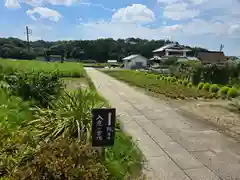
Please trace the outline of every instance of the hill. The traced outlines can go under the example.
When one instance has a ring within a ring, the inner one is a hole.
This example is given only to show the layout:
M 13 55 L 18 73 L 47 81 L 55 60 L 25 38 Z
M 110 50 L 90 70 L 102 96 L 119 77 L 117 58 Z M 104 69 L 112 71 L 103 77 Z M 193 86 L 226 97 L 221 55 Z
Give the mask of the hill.
M 45 56 L 46 51 L 52 53 L 50 54 L 60 55 L 64 54 L 65 58 L 84 59 L 92 59 L 96 60 L 100 62 L 104 62 L 109 59 L 119 59 L 128 55 L 133 54 L 141 54 L 148 58 L 152 57 L 152 51 L 166 44 L 171 42 L 167 40 L 149 40 L 136 38 L 120 39 L 116 40 L 109 38 L 105 39 L 89 40 L 82 40 L 60 41 L 50 42 L 41 40 L 32 42 L 30 42 L 30 50 L 28 53 L 28 43 L 19 39 L 15 38 L 0 38 L 0 57 L 4 58 L 25 59 L 34 59 L 38 56 Z M 206 49 L 201 48 L 197 47 L 191 48 L 193 47 L 185 46 L 192 49 L 192 53 L 188 55 L 193 55 L 199 51 L 206 51 Z

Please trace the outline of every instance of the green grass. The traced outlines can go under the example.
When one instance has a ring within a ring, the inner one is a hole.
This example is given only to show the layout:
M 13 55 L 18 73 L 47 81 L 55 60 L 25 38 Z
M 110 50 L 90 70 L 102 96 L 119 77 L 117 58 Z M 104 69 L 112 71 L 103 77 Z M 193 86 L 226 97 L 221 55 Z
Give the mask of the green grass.
M 131 137 L 128 136 L 120 130 L 117 130 L 116 133 L 115 143 L 113 147 L 111 148 L 107 148 L 105 152 L 105 162 L 106 166 L 109 170 L 111 179 L 117 179 L 115 180 L 122 179 L 133 179 L 139 177 L 141 174 L 142 167 L 143 161 L 143 156 L 140 150 L 139 149 L 132 140 Z
M 57 71 L 61 77 L 83 77 L 84 75 L 83 65 L 81 63 L 71 62 L 66 62 L 62 63 L 58 62 L 47 62 L 31 60 L 16 60 L 4 59 L 0 59 L 0 69 L 2 68 L 3 71 L 20 71 L 29 72 L 31 73 L 32 71 L 37 72 L 43 72 L 50 73 L 55 72 Z
M 0 88 L 0 133 L 10 133 L 18 128 L 22 125 L 23 121 L 27 121 L 32 119 L 33 118 L 32 113 L 29 109 L 30 107 L 30 103 L 25 101 L 21 101 L 23 100 L 19 97 L 11 95 L 4 89 Z
M 97 179 L 122 180 L 128 177 L 132 179 L 140 175 L 142 166 L 143 158 L 141 152 L 132 141 L 120 128 L 119 122 L 117 122 L 116 131 L 116 140 L 113 148 L 106 148 L 104 159 L 95 154 L 96 149 L 90 146 L 91 109 L 95 107 L 109 106 L 106 100 L 97 93 L 94 85 L 89 77 L 84 71 L 80 64 L 79 70 L 86 77 L 78 78 L 62 78 L 66 81 L 70 81 L 71 87 L 66 89 L 68 94 L 62 95 L 52 102 L 52 106 L 44 108 L 33 102 L 29 99 L 31 103 L 11 94 L 12 92 L 7 88 L 7 84 L 3 82 L 4 86 L 0 91 L 0 177 L 11 177 L 25 178 L 26 174 L 31 177 L 40 176 L 36 179 L 41 179 L 43 175 L 55 178 L 59 176 L 65 177 L 66 175 L 70 178 L 79 176 L 85 179 L 93 178 Z M 57 67 L 60 72 L 71 72 L 63 65 L 69 65 L 69 63 L 60 64 L 35 61 L 22 61 L 0 60 L 0 65 L 6 73 L 9 69 L 20 74 L 25 73 L 30 74 L 33 76 L 38 76 L 38 72 L 52 73 L 53 67 Z M 90 164 L 84 164 L 85 161 L 78 160 L 81 151 Z M 82 83 L 86 83 L 89 87 L 83 89 L 89 91 L 81 91 L 79 87 Z M 72 66 L 77 67 L 79 63 L 70 63 Z M 38 85 L 38 81 L 34 82 L 34 87 Z M 43 88 L 49 84 L 42 83 Z M 22 83 L 18 79 L 14 83 Z
M 214 95 L 208 92 L 203 90 L 199 90 L 195 87 L 190 88 L 180 83 L 171 81 L 171 78 L 159 78 L 159 76 L 154 74 L 152 74 L 136 71 L 129 70 L 125 70 L 123 71 L 102 71 L 105 73 L 109 75 L 125 82 L 131 85 L 132 85 L 146 89 L 148 91 L 158 94 L 162 94 L 168 97 L 175 99 L 199 98 L 201 97 L 208 98 L 212 98 L 215 96 Z
M 106 148 L 105 151 L 105 163 L 104 163 L 108 170 L 110 174 L 110 179 L 113 180 L 123 180 L 127 178 L 131 178 L 132 179 L 137 177 L 142 174 L 141 173 L 143 160 L 143 156 L 140 150 L 135 144 L 132 140 L 130 136 L 126 135 L 120 128 L 120 124 L 119 119 L 116 124 L 116 134 L 115 143 L 113 147 L 111 148 Z M 89 87 L 91 91 L 96 92 L 96 88 L 91 80 L 87 74 L 85 78 L 83 81 L 87 81 L 89 85 Z M 97 99 L 104 103 L 105 108 L 106 107 L 110 107 L 109 103 L 101 96 L 98 94 L 96 94 Z M 74 80 L 71 77 L 72 87 L 76 87 L 78 86 L 74 86 L 79 83 L 75 77 Z M 72 93 L 73 89 L 71 89 Z

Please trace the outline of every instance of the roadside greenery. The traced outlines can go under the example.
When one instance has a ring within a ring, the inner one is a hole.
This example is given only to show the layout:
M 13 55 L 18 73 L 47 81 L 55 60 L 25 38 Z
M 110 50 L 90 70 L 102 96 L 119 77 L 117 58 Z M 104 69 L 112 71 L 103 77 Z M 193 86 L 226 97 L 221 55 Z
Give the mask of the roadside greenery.
M 96 91 L 94 86 L 80 65 L 78 70 L 89 82 L 89 88 L 79 88 L 72 92 L 65 91 L 63 84 L 60 80 L 61 74 L 54 72 L 42 72 L 36 67 L 31 73 L 30 66 L 26 65 L 22 62 L 22 69 L 15 70 L 11 65 L 4 66 L 4 71 L 1 71 L 0 98 L 0 179 L 34 179 L 36 180 L 49 179 L 63 180 L 68 179 L 83 179 L 87 180 L 96 179 L 124 179 L 128 177 L 133 177 L 141 172 L 142 155 L 131 139 L 122 132 L 119 125 L 116 128 L 116 142 L 113 148 L 106 148 L 104 157 L 96 148 L 91 147 L 91 108 L 107 106 L 106 102 Z M 46 69 L 50 65 L 50 63 L 45 63 Z M 43 69 L 45 64 L 42 64 Z M 63 67 L 59 69 L 61 71 Z
M 212 85 L 208 83 L 200 83 L 196 86 L 192 85 L 194 84 L 190 82 L 187 79 L 179 80 L 174 77 L 159 75 L 152 74 L 144 72 L 128 70 L 123 70 L 119 71 L 104 71 L 105 73 L 118 79 L 139 87 L 144 88 L 148 91 L 153 92 L 158 94 L 162 94 L 168 97 L 175 99 L 184 99 L 195 98 L 193 99 L 202 98 L 208 99 L 217 98 L 234 98 L 239 96 L 239 90 L 235 88 L 228 88 L 222 87 L 221 89 L 216 85 Z

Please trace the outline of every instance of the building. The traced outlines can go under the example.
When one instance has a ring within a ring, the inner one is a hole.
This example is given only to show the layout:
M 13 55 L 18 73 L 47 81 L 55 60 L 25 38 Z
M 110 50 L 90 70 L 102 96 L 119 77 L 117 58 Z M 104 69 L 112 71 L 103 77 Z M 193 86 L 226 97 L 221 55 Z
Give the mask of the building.
M 165 56 L 166 57 L 170 56 L 185 57 L 187 56 L 187 52 L 190 52 L 191 50 L 180 45 L 176 43 L 173 43 L 165 45 L 160 48 L 153 51 L 155 57 L 157 57 L 157 56 L 161 58 L 161 57 Z
M 197 54 L 197 58 L 203 63 L 201 64 L 211 64 L 224 65 L 228 63 L 227 59 L 224 54 L 223 52 L 217 51 L 209 51 L 207 52 L 200 52 Z
M 123 60 L 124 68 L 129 69 L 137 69 L 146 68 L 148 63 L 148 59 L 140 55 L 136 54 L 135 55 L 131 55 L 122 59 Z
M 107 63 L 112 64 L 116 64 L 117 62 L 117 60 L 108 60 Z

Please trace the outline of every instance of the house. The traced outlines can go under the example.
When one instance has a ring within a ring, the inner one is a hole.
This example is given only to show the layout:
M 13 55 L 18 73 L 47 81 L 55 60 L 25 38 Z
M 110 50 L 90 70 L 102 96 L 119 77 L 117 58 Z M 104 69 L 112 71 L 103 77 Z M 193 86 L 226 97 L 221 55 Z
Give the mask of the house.
M 207 52 L 200 52 L 197 54 L 197 58 L 203 63 L 201 64 L 213 64 L 224 65 L 228 63 L 227 59 L 224 54 L 223 52 L 217 51 L 209 51 Z
M 61 61 L 61 55 L 50 55 L 50 61 Z
M 108 60 L 107 63 L 112 64 L 116 64 L 117 62 L 117 60 Z
M 131 55 L 122 59 L 123 60 L 124 68 L 129 69 L 139 69 L 147 67 L 148 61 L 148 59 L 138 54 L 134 54 L 136 55 Z
M 181 63 L 182 62 L 200 62 L 200 60 L 196 57 L 182 57 L 178 58 L 177 62 Z
M 187 52 L 190 52 L 191 50 L 180 45 L 176 43 L 173 43 L 165 45 L 160 48 L 153 51 L 155 58 L 156 56 L 160 57 L 167 56 L 167 57 L 170 56 L 185 57 L 187 56 Z

